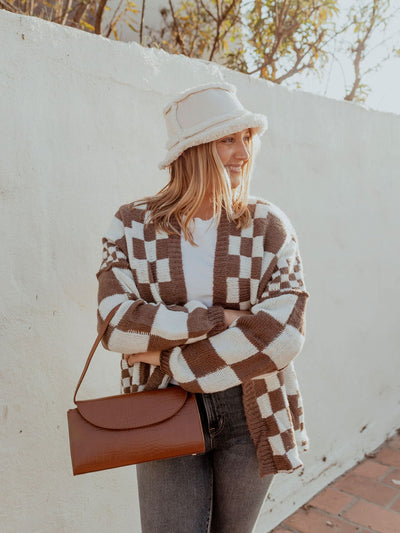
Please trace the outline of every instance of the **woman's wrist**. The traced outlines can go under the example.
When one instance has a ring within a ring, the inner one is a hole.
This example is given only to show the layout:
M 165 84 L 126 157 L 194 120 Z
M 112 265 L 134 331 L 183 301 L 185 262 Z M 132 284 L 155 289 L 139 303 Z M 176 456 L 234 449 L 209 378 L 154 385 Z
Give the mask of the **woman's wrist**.
M 224 309 L 225 324 L 227 328 L 238 318 L 239 318 L 240 316 L 252 314 L 251 313 L 250 311 L 237 310 L 231 309 Z

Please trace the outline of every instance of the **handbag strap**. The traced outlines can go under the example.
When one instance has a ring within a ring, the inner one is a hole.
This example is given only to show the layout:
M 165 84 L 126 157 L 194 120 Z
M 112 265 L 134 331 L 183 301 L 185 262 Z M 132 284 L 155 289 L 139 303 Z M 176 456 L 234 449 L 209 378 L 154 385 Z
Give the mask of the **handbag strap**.
M 119 305 L 110 311 L 104 321 L 96 339 L 91 349 L 89 354 L 84 368 L 77 384 L 73 400 L 76 406 L 77 405 L 76 398 L 79 389 L 89 367 L 90 363 L 97 348 L 101 340 L 104 335 L 109 324 L 111 320 L 115 314 L 119 306 Z

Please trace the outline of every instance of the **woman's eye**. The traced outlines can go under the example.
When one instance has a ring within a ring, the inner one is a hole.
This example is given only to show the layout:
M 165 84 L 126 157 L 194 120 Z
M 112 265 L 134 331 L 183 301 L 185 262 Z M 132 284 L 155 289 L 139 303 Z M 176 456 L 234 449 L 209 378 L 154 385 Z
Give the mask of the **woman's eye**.
M 233 137 L 228 137 L 223 139 L 222 138 L 222 142 L 226 143 L 230 143 L 233 142 L 234 138 L 233 140 Z

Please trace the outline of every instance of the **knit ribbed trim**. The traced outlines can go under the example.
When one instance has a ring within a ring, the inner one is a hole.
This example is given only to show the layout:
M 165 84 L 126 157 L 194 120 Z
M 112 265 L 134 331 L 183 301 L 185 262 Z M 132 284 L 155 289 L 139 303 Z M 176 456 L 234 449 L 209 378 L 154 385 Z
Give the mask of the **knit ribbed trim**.
M 170 376 L 172 376 L 172 375 L 169 364 L 170 354 L 171 356 L 172 351 L 178 349 L 175 347 L 165 351 L 161 352 L 160 357 L 160 368 L 162 372 Z
M 229 228 L 230 224 L 225 209 L 222 209 L 217 236 L 213 276 L 213 298 L 214 296 L 213 305 L 224 305 L 227 299 L 227 287 L 226 283 L 228 266 L 227 264 L 228 260 L 229 242 Z
M 263 476 L 277 473 L 277 469 L 274 462 L 271 448 L 268 441 L 265 423 L 260 416 L 256 400 L 253 381 L 242 384 L 243 392 L 243 403 L 248 427 L 251 436 L 256 448 L 256 452 L 259 464 L 260 476 Z
M 174 274 L 174 282 L 173 286 L 174 294 L 171 294 L 171 300 L 176 299 L 174 300 L 183 306 L 187 301 L 187 296 L 186 285 L 184 276 L 182 256 L 180 231 L 180 227 L 175 217 L 172 217 L 171 223 L 173 227 L 177 232 L 176 234 L 169 235 L 167 242 L 168 248 L 168 254 L 171 270 Z
M 299 458 L 296 449 L 293 450 L 294 456 L 291 462 L 287 456 L 275 456 L 269 443 L 268 429 L 266 425 L 266 421 L 262 419 L 258 406 L 254 383 L 255 382 L 251 381 L 243 384 L 243 401 L 247 422 L 251 436 L 256 448 L 256 452 L 260 467 L 260 476 L 279 473 L 279 472 L 290 473 L 302 467 L 303 465 Z
M 159 389 L 165 375 L 161 368 L 162 367 L 156 367 L 152 373 L 145 386 L 142 390 L 149 391 Z
M 224 308 L 221 306 L 214 306 L 209 308 L 208 309 L 208 320 L 216 326 L 209 332 L 208 337 L 213 336 L 225 330 L 226 328 L 225 323 L 225 319 Z

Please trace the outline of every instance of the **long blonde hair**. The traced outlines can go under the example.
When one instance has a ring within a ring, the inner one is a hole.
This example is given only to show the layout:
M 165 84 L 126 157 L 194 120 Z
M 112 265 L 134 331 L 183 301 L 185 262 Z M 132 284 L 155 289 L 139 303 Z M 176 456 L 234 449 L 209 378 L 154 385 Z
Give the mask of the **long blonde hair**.
M 170 180 L 166 186 L 153 196 L 144 198 L 133 205 L 146 205 L 148 213 L 147 223 L 153 223 L 157 231 L 163 231 L 169 234 L 178 234 L 182 231 L 185 239 L 194 245 L 193 237 L 190 227 L 191 223 L 204 199 L 209 195 L 212 203 L 213 215 L 217 215 L 217 222 L 219 222 L 222 210 L 226 213 L 228 220 L 236 222 L 238 229 L 249 226 L 251 219 L 247 204 L 248 193 L 253 151 L 253 140 L 251 137 L 249 145 L 249 158 L 243 167 L 241 183 L 235 190 L 231 189 L 229 178 L 217 152 L 216 141 L 203 144 L 189 148 L 169 166 Z M 174 219 L 178 223 L 179 231 L 173 223 Z

